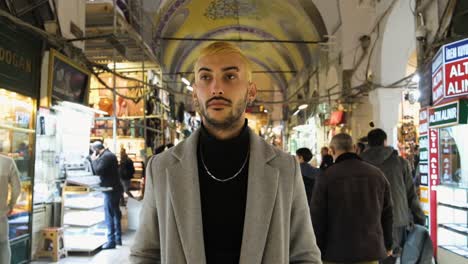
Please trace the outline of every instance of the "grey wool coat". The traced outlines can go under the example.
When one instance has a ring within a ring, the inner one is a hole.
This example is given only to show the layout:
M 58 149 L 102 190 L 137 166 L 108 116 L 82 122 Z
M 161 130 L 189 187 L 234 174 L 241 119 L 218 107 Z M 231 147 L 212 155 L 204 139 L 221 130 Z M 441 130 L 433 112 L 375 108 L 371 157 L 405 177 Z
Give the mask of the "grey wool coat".
M 267 264 L 298 263 L 322 263 L 311 222 L 304 186 L 299 165 L 293 157 L 270 145 L 250 130 L 250 152 L 246 211 L 240 260 L 240 264 L 248 264 L 263 263 Z M 206 264 L 204 244 L 197 159 L 196 153 L 199 135 L 198 130 L 186 140 L 159 155 L 152 157 L 148 163 L 146 174 L 146 190 L 140 217 L 140 223 L 130 255 L 131 263 L 149 263 Z

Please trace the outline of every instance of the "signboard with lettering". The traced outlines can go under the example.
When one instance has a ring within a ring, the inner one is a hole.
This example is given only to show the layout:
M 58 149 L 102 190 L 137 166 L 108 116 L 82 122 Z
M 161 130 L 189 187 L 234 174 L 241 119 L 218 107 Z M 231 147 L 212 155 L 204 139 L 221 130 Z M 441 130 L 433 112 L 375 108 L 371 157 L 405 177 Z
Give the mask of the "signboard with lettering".
M 433 103 L 436 104 L 445 99 L 450 98 L 459 98 L 468 97 L 468 39 L 462 40 L 445 45 L 440 49 L 434 57 L 432 63 L 432 95 Z
M 38 41 L 30 35 L 22 31 L 16 26 L 0 18 L 0 88 L 4 88 L 32 97 L 37 97 L 39 93 L 39 81 L 38 83 L 41 51 L 40 41 Z M 37 43 L 33 45 L 30 43 Z
M 429 157 L 429 139 L 428 116 L 428 108 L 424 108 L 420 110 L 419 119 L 419 155 L 420 159 L 419 164 L 419 174 L 420 180 L 419 193 L 420 203 L 421 205 L 427 220 L 426 222 L 427 228 L 429 228 L 430 208 L 430 202 L 429 179 L 429 167 L 428 163 Z
M 420 110 L 419 117 L 419 135 L 427 135 L 428 133 L 428 109 L 426 108 L 424 108 Z
M 437 193 L 436 187 L 439 183 L 439 133 L 438 129 L 430 128 L 428 137 L 429 141 L 429 183 L 430 215 L 429 219 L 430 233 L 433 241 L 437 241 Z M 437 246 L 438 245 L 434 245 L 435 251 Z
M 468 124 L 468 100 L 460 100 L 436 106 L 429 109 L 429 127 L 433 128 L 440 127 L 444 127 L 459 124 Z
M 421 185 L 428 186 L 428 171 L 429 173 L 428 164 L 429 154 L 428 141 L 428 137 L 426 134 L 425 136 L 421 136 L 419 139 L 419 144 L 420 148 L 419 151 L 420 159 L 419 166 L 419 170 L 421 181 Z
M 443 65 L 443 48 L 441 48 L 437 53 L 434 58 L 432 62 L 432 100 L 434 103 L 440 101 L 443 97 L 444 93 L 443 78 L 443 72 L 444 68 L 442 67 Z
M 434 186 L 438 185 L 439 176 L 439 152 L 438 143 L 439 145 L 438 138 L 438 130 L 436 129 L 432 129 L 431 127 L 429 135 L 429 166 L 430 186 Z

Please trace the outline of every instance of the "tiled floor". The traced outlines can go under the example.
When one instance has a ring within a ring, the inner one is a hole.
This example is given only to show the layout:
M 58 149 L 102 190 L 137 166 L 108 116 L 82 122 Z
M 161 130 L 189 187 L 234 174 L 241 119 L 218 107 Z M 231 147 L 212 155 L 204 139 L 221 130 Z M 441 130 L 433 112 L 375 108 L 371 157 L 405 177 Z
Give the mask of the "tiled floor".
M 109 250 L 103 250 L 95 252 L 94 255 L 71 253 L 67 258 L 63 258 L 58 262 L 53 262 L 47 259 L 41 259 L 30 263 L 34 264 L 57 263 L 64 264 L 81 264 L 85 263 L 90 264 L 125 264 L 130 263 L 128 257 L 129 257 L 130 247 L 132 245 L 135 234 L 135 231 L 128 231 L 123 237 L 123 246 L 119 246 L 115 249 Z

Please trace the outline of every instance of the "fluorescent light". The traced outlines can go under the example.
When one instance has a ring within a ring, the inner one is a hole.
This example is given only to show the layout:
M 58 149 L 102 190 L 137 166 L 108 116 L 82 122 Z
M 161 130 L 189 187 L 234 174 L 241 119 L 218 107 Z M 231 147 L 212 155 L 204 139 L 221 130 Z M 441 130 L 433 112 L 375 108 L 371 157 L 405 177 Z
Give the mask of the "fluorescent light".
M 65 101 L 62 102 L 60 102 L 60 106 L 69 108 L 80 111 L 87 112 L 93 112 L 99 114 L 107 115 L 109 113 L 98 109 L 96 109 L 79 104 L 71 102 Z
M 293 115 L 293 116 L 297 115 L 300 111 L 300 109 L 299 109 L 295 111 Z
M 420 79 L 420 78 L 419 74 L 415 73 L 412 78 L 412 82 L 417 83 L 419 83 Z
M 187 85 L 188 86 L 190 86 L 191 83 L 185 78 L 183 76 L 181 79 L 183 83 Z
M 193 91 L 193 87 L 192 87 L 189 85 L 187 85 L 186 88 L 187 90 L 192 91 Z
M 303 104 L 299 106 L 298 109 L 301 110 L 306 109 L 308 106 L 308 104 Z

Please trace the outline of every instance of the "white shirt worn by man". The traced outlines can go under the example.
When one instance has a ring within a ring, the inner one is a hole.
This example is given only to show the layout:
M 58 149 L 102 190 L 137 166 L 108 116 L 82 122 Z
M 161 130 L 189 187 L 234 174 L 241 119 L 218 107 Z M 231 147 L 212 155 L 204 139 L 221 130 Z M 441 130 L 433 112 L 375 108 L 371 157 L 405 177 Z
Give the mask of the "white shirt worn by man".
M 8 239 L 8 222 L 7 215 L 13 208 L 15 204 L 20 193 L 21 187 L 20 183 L 18 170 L 15 163 L 13 159 L 3 155 L 0 155 L 0 263 L 9 263 L 10 255 L 11 255 L 9 247 Z

